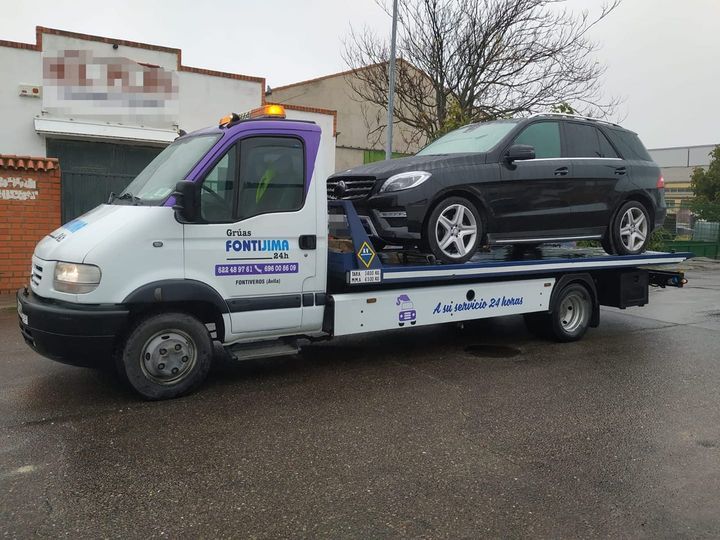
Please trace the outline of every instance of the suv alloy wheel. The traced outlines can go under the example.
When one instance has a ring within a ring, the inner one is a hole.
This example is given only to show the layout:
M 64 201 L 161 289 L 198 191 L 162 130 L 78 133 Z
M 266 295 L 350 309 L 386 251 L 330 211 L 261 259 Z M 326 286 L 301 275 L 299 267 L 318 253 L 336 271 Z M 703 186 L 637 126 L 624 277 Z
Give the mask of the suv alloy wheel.
M 426 240 L 436 258 L 446 263 L 463 263 L 470 259 L 475 253 L 480 244 L 483 232 L 480 214 L 474 205 L 466 199 L 461 197 L 451 197 L 444 200 L 437 205 L 428 219 L 426 230 Z
M 615 248 L 620 255 L 632 255 L 642 253 L 645 249 L 650 237 L 651 229 L 649 215 L 643 204 L 637 201 L 631 200 L 622 205 L 616 214 L 612 228 L 614 243 Z

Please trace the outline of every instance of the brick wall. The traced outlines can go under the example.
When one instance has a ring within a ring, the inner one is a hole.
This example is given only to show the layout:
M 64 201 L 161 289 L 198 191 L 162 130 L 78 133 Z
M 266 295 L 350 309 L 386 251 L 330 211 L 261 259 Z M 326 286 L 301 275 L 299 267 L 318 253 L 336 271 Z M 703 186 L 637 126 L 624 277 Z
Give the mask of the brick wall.
M 53 159 L 0 155 L 0 293 L 12 292 L 28 283 L 32 253 L 38 241 L 47 234 L 60 226 L 60 172 L 57 160 Z

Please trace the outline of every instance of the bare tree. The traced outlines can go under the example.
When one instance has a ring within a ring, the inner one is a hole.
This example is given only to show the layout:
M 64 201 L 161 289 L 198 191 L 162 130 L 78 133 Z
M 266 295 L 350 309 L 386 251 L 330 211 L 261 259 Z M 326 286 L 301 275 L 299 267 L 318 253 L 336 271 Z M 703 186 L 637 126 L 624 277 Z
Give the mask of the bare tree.
M 600 80 L 606 68 L 595 60 L 597 45 L 588 38 L 589 31 L 616 8 L 622 0 L 613 0 L 601 6 L 595 17 L 586 11 L 576 14 L 563 7 L 565 0 L 398 0 L 398 56 L 395 107 L 395 121 L 406 125 L 411 132 L 410 138 L 421 137 L 431 139 L 460 124 L 543 111 L 563 103 L 584 114 L 606 118 L 620 102 L 616 99 L 603 100 Z M 346 76 L 355 98 L 385 108 L 387 103 L 389 40 L 366 29 L 353 29 L 345 43 L 344 58 L 352 72 Z M 377 133 L 385 127 L 379 117 L 369 120 Z M 379 5 L 390 15 L 390 2 L 378 1 Z

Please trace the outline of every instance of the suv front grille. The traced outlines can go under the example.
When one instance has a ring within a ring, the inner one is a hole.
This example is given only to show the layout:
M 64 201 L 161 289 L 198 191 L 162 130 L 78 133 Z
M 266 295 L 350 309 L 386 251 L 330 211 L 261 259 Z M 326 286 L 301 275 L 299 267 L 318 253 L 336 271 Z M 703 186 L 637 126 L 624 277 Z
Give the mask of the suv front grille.
M 37 287 L 42 279 L 43 275 L 43 267 L 36 264 L 32 264 L 31 280 L 32 284 Z
M 346 199 L 358 199 L 367 197 L 370 193 L 374 186 L 376 181 L 375 177 L 340 177 L 336 178 L 332 178 L 327 181 L 327 196 L 329 200 Z

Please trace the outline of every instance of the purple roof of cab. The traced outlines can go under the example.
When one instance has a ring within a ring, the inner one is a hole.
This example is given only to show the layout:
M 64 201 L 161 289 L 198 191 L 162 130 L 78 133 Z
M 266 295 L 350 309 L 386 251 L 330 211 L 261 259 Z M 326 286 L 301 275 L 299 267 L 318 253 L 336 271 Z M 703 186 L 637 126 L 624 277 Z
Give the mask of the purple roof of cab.
M 203 176 L 209 164 L 215 161 L 218 156 L 224 154 L 230 146 L 240 139 L 254 134 L 294 136 L 300 138 L 304 142 L 306 159 L 305 168 L 305 191 L 308 192 L 320 143 L 321 131 L 320 127 L 312 122 L 282 119 L 253 119 L 251 120 L 244 120 L 228 128 L 222 128 L 215 126 L 201 129 L 189 133 L 184 137 L 212 134 L 221 134 L 222 136 L 188 174 L 186 180 L 194 182 Z M 170 197 L 164 206 L 171 206 L 175 204 L 175 197 Z

